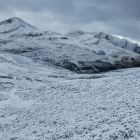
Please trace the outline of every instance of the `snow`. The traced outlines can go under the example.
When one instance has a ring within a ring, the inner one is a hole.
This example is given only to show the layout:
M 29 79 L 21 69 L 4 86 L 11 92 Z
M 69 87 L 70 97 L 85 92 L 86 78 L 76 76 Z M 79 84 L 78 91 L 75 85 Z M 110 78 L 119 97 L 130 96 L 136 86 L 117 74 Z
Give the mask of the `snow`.
M 28 33 L 19 33 L 18 30 L 16 34 L 5 34 L 0 35 L 1 38 L 5 38 L 1 41 L 1 44 L 0 51 L 5 53 L 20 54 L 22 53 L 22 57 L 23 56 L 34 59 L 36 62 L 36 60 L 41 62 L 39 63 L 49 63 L 56 66 L 64 67 L 66 66 L 62 66 L 67 62 L 69 66 L 70 64 L 68 63 L 71 63 L 77 67 L 82 73 L 82 67 L 92 67 L 93 70 L 98 71 L 98 69 L 92 64 L 94 63 L 98 63 L 95 61 L 101 60 L 102 63 L 108 63 L 116 67 L 116 62 L 121 62 L 124 56 L 128 58 L 128 63 L 132 63 L 131 58 L 133 58 L 137 60 L 135 61 L 140 61 L 140 55 L 128 50 L 127 50 L 117 47 L 115 47 L 115 49 L 113 44 L 109 43 L 104 39 L 100 39 L 100 40 L 92 35 L 89 35 L 85 34 L 78 38 L 77 40 L 77 38 L 71 39 L 73 38 L 62 39 L 66 36 L 53 32 L 42 32 L 36 30 Z M 122 64 L 120 65 L 124 65 L 126 64 Z M 124 66 L 122 67 L 126 67 L 128 66 Z M 84 62 L 85 64 L 82 63 Z
M 12 18 L 11 18 L 3 22 L 1 22 L 0 27 L 0 34 L 3 33 L 7 33 L 11 32 L 16 31 L 18 30 L 20 34 L 21 31 L 21 33 L 25 31 L 26 30 L 31 31 L 36 29 L 36 28 L 30 25 L 18 18 L 14 17 Z
M 112 139 L 116 136 L 120 139 L 126 139 L 126 137 L 139 140 L 139 127 L 140 123 L 139 119 L 140 115 L 139 110 L 139 103 L 140 95 L 139 97 L 140 83 L 140 68 L 127 69 L 120 71 L 114 71 L 114 72 L 98 74 L 102 78 L 89 79 L 86 75 L 82 75 L 86 79 L 80 79 L 80 75 L 76 74 L 75 79 L 70 79 L 74 74 L 67 71 L 67 77 L 63 74 L 63 70 L 56 70 L 52 75 L 55 77 L 50 77 L 48 72 L 40 69 L 36 66 L 36 70 L 34 70 L 35 67 L 29 68 L 27 66 L 23 69 L 25 64 L 20 62 L 20 66 L 16 63 L 12 64 L 9 62 L 4 62 L 3 66 L 1 66 L 0 75 L 11 75 L 14 79 L 0 78 L 0 91 L 1 96 L 6 96 L 0 102 L 0 122 L 1 130 L 0 139 L 8 140 L 13 138 L 26 140 L 45 139 L 43 140 L 64 139 L 75 139 L 80 140 L 91 139 Z M 9 71 L 6 64 L 4 63 L 8 63 Z M 4 83 L 8 84 L 4 87 Z M 9 89 L 8 86 L 13 85 Z M 61 78 L 56 76 L 61 75 Z
M 0 54 L 0 139 L 3 140 L 123 140 L 127 139 L 132 140 L 139 140 L 140 134 L 140 93 L 140 68 L 121 69 L 97 74 L 78 74 L 53 64 L 45 62 L 47 57 L 58 62 L 66 58 L 78 65 L 78 61 L 82 60 L 83 61 L 101 59 L 114 63 L 117 60 L 112 58 L 112 55 L 118 55 L 118 61 L 125 56 L 139 58 L 140 55 L 129 50 L 126 50 L 115 46 L 106 40 L 97 33 L 82 33 L 78 31 L 72 36 L 73 33 L 64 35 L 49 31 L 47 32 L 43 32 L 35 29 L 33 32 L 20 33 L 17 29 L 17 32 L 0 35 L 0 39 L 10 40 L 12 41 L 5 44 L 1 43 L 0 46 L 1 53 Z M 102 51 L 106 53 L 103 55 L 98 55 Z M 62 39 L 62 37 L 67 37 L 67 39 Z M 17 36 L 10 37 L 14 34 Z M 97 42 L 99 38 L 100 43 Z
M 94 44 L 98 44 L 98 43 L 101 39 L 101 42 L 103 38 L 104 39 L 108 42 L 114 45 L 115 46 L 122 48 L 124 48 L 128 50 L 134 51 L 135 52 L 140 53 L 140 46 L 139 48 L 138 44 L 130 42 L 129 40 L 125 39 L 121 39 L 115 36 L 112 36 L 102 32 L 89 32 L 77 31 L 73 31 L 71 32 L 70 32 L 66 34 L 64 34 L 68 37 L 73 38 L 71 39 L 76 40 L 81 43 L 84 44 L 92 46 Z

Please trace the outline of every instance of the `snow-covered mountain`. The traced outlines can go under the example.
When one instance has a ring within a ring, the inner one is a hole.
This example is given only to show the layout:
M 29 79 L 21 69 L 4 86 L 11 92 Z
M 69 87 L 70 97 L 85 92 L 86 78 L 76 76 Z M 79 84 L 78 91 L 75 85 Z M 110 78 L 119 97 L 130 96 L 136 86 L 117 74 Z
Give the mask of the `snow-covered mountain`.
M 115 37 L 110 36 L 103 33 L 90 33 L 79 31 L 68 33 L 64 35 L 57 33 L 49 31 L 45 32 L 46 31 L 41 31 L 23 21 L 18 18 L 11 18 L 7 20 L 0 23 L 0 49 L 1 53 L 7 53 L 21 55 L 32 59 L 37 62 L 43 63 L 47 65 L 52 65 L 68 69 L 75 72 L 80 73 L 93 73 L 105 71 L 114 70 L 119 68 L 123 68 L 140 66 L 140 55 L 131 51 L 125 49 L 137 50 L 133 47 L 136 45 L 130 42 L 124 47 L 123 41 Z
M 19 33 L 20 33 L 28 31 L 28 32 L 36 29 L 36 28 L 32 26 L 20 19 L 15 17 L 8 19 L 0 23 L 0 34 L 12 33 L 16 33 L 14 32 Z
M 80 41 L 81 43 L 90 45 L 97 44 L 98 44 L 98 43 L 101 39 L 105 39 L 105 40 L 109 42 L 107 43 L 112 43 L 114 46 L 122 48 L 133 51 L 133 52 L 140 53 L 140 46 L 139 48 L 138 44 L 130 42 L 129 40 L 125 39 L 121 39 L 117 37 L 109 35 L 105 33 L 101 32 L 88 32 L 78 31 L 75 31 L 68 33 L 65 35 L 71 38 L 76 39 Z M 93 38 L 98 38 L 98 40 L 96 43 Z M 79 40 L 80 38 L 82 40 Z
M 122 69 L 105 73 L 92 74 L 96 72 L 105 71 L 115 69 L 139 66 L 140 58 L 140 54 L 131 51 L 113 44 L 115 42 L 119 44 L 119 42 L 124 41 L 112 36 L 113 43 L 107 39 L 103 33 L 90 33 L 79 31 L 70 32 L 64 35 L 50 31 L 41 31 L 31 26 L 17 18 L 11 18 L 12 22 L 3 21 L 0 26 L 1 33 L 0 36 L 0 140 L 83 140 L 139 140 L 140 136 L 140 93 L 140 68 Z M 132 49 L 134 44 L 130 44 Z M 77 74 L 79 73 L 87 73 L 85 74 Z M 19 28 L 16 28 L 18 23 Z

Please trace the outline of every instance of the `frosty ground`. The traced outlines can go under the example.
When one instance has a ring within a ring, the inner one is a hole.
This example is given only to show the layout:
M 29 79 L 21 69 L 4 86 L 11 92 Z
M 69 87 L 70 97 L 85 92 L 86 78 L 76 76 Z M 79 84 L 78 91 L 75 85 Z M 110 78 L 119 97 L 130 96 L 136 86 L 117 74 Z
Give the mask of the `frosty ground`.
M 139 104 L 140 100 L 140 47 L 136 44 L 132 43 L 126 39 L 122 39 L 100 32 L 97 33 L 93 32 L 74 31 L 63 35 L 52 31 L 41 31 L 18 18 L 11 18 L 0 23 L 0 140 L 123 140 L 127 139 L 132 140 L 139 140 L 140 136 L 140 108 Z M 130 68 L 128 69 L 120 69 L 122 68 Z M 106 73 L 105 71 L 111 71 Z
M 139 140 L 140 136 L 140 68 L 134 68 L 121 70 L 98 74 L 77 74 L 60 68 L 60 69 L 53 67 L 32 62 L 30 59 L 20 56 L 15 55 L 1 54 L 0 57 L 0 126 L 0 139 L 3 140 L 123 140 L 127 139 L 132 140 Z

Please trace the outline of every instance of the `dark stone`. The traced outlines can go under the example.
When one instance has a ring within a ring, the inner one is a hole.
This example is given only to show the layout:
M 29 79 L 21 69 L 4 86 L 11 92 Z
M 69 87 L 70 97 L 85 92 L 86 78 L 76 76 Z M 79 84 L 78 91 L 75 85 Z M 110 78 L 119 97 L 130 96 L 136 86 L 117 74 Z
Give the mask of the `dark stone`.
M 104 37 L 106 38 L 104 39 L 109 40 L 109 36 L 108 35 Z
M 9 24 L 10 24 L 14 21 L 12 19 L 8 19 L 7 22 Z
M 65 68 L 69 70 L 74 71 L 76 72 L 81 70 L 77 65 L 73 63 L 66 60 L 63 60 L 55 64 L 58 66 Z
M 135 52 L 140 54 L 140 47 L 138 46 L 134 48 L 134 52 Z
M 68 40 L 68 38 L 66 37 L 61 37 L 61 39 L 65 39 Z

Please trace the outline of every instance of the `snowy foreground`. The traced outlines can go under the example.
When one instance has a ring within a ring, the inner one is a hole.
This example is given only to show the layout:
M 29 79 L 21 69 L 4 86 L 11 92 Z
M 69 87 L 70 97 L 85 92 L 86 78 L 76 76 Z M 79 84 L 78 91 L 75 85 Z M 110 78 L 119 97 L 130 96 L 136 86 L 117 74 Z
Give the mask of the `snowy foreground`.
M 76 74 L 65 70 L 52 67 L 46 65 L 42 67 L 41 64 L 33 63 L 30 59 L 15 55 L 1 54 L 0 57 L 0 140 L 123 140 L 127 139 L 132 140 L 140 140 L 140 68 L 127 69 L 115 71 L 107 73 L 95 74 Z

